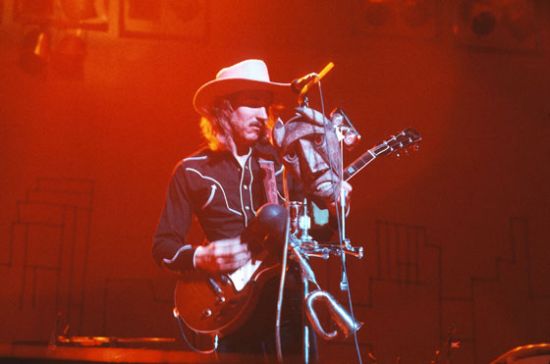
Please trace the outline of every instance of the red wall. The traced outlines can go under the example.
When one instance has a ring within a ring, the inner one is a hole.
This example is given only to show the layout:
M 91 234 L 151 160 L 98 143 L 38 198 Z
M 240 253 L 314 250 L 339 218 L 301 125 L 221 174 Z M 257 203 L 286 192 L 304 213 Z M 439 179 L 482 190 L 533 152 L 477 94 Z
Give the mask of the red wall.
M 538 49 L 519 49 L 515 44 L 488 49 L 467 46 L 451 35 L 456 2 L 442 3 L 428 25 L 418 30 L 389 22 L 378 31 L 364 26 L 359 3 L 301 2 L 211 2 L 205 24 L 209 33 L 197 42 L 121 37 L 118 21 L 118 2 L 111 1 L 108 32 L 90 31 L 83 79 L 67 79 L 52 71 L 42 77 L 27 75 L 16 65 L 24 27 L 10 20 L 10 1 L 6 1 L 0 32 L 0 243 L 1 321 L 0 341 L 49 339 L 58 311 L 76 335 L 141 336 L 172 336 L 170 317 L 173 278 L 155 267 L 150 256 L 151 240 L 173 164 L 202 145 L 191 101 L 194 91 L 222 67 L 247 58 L 262 58 L 270 65 L 272 79 L 285 81 L 319 69 L 332 60 L 336 66 L 323 82 L 327 108 L 342 106 L 364 136 L 362 145 L 348 155 L 349 160 L 403 127 L 416 127 L 424 137 L 420 151 L 404 158 L 382 158 L 353 179 L 354 197 L 348 233 L 354 243 L 365 247 L 368 256 L 360 261 L 350 260 L 351 284 L 356 314 L 365 324 L 359 335 L 364 358 L 369 350 L 382 362 L 391 362 L 399 355 L 404 362 L 428 362 L 453 326 L 463 346 L 452 354 L 456 363 L 484 363 L 516 345 L 550 340 L 550 293 L 546 279 L 550 275 L 549 217 L 550 68 L 549 8 L 538 3 Z M 318 264 L 325 287 L 337 292 L 340 269 L 336 261 Z M 322 348 L 323 358 L 355 358 L 351 340 Z

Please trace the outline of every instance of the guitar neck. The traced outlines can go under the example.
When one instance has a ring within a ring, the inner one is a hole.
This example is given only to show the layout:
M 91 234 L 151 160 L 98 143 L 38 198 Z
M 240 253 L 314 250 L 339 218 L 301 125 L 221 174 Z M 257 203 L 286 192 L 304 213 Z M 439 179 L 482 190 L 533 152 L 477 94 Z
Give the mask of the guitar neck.
M 402 131 L 396 135 L 392 136 L 382 143 L 370 149 L 345 168 L 343 179 L 347 181 L 356 175 L 356 174 L 380 155 L 387 155 L 394 152 L 413 145 L 417 145 L 422 139 L 419 133 L 415 129 L 409 128 Z
M 353 177 L 362 169 L 366 166 L 376 158 L 375 149 L 377 148 L 372 148 L 363 154 L 344 169 L 344 180 L 347 181 Z

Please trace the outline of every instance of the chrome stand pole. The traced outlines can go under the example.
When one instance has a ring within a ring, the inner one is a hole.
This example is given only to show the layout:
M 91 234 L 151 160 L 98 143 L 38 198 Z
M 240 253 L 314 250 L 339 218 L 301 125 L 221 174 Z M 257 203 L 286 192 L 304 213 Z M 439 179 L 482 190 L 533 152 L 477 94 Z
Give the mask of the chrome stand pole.
M 303 315 L 304 315 L 302 319 L 303 323 L 303 359 L 304 364 L 309 364 L 310 346 L 309 328 L 307 324 L 307 320 L 304 311 Z M 303 301 L 304 303 L 307 296 L 308 292 L 308 279 L 302 271 L 303 291 Z

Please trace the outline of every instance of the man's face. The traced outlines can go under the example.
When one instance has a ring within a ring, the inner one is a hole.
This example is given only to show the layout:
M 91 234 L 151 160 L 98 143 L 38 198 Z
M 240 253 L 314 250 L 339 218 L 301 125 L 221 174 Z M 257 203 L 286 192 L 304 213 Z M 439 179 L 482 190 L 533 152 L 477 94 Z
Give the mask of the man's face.
M 230 124 L 232 129 L 234 142 L 238 148 L 249 147 L 255 144 L 265 132 L 266 124 L 268 117 L 266 107 L 270 102 L 271 97 L 269 93 L 254 91 L 245 91 L 234 94 L 230 98 L 230 102 L 232 106 L 232 111 L 230 117 Z
M 326 129 L 322 121 L 315 123 L 298 119 L 294 119 L 283 125 L 278 123 L 275 127 L 274 134 L 275 143 L 281 150 L 284 163 L 298 179 L 302 181 L 307 191 L 315 196 L 323 198 L 332 198 L 338 190 L 338 186 L 341 180 L 341 158 L 339 144 L 333 125 L 327 120 Z M 285 131 L 280 133 L 282 127 Z

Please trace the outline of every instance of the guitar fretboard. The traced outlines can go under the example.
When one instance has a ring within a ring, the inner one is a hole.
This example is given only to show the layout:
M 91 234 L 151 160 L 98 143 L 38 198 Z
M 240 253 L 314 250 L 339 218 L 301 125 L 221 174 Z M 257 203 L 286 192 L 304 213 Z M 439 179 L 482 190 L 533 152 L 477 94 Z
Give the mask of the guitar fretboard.
M 344 173 L 344 180 L 347 181 L 353 177 L 357 173 L 376 158 L 376 156 L 373 151 L 374 147 L 366 152 L 345 168 Z
M 419 133 L 414 129 L 408 128 L 394 136 L 392 136 L 382 143 L 368 150 L 344 169 L 344 180 L 347 181 L 357 174 L 361 170 L 380 155 L 389 154 L 412 145 L 419 143 L 422 139 Z

